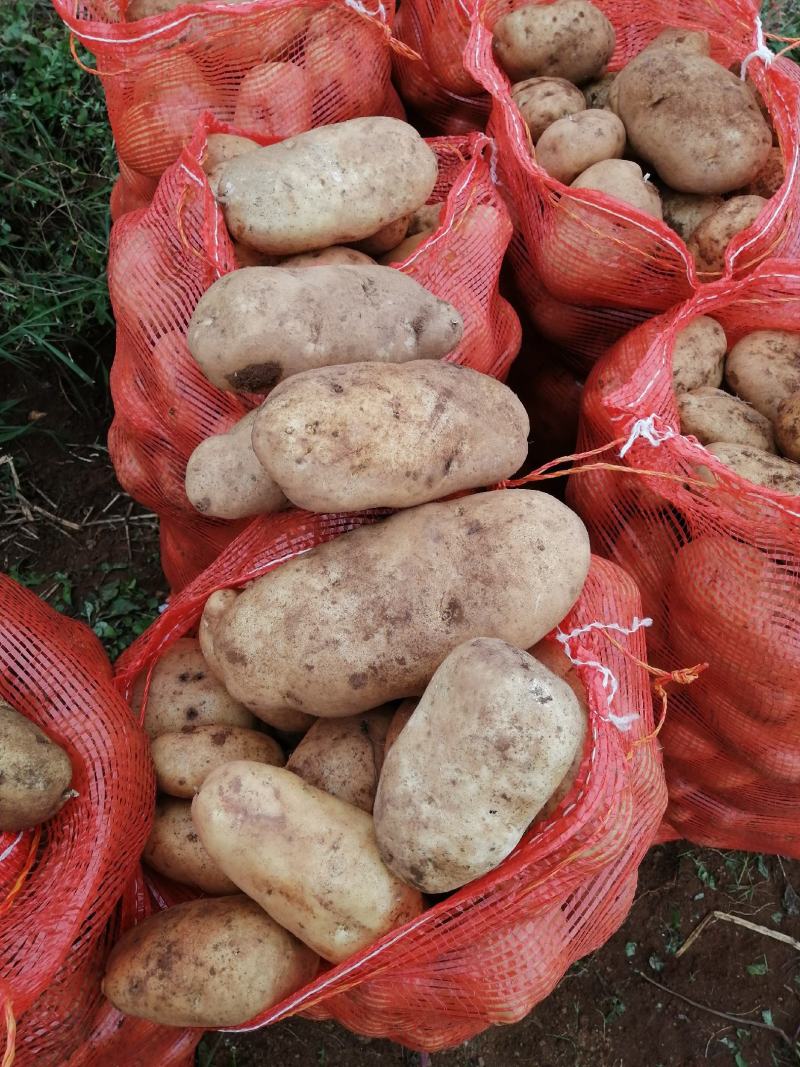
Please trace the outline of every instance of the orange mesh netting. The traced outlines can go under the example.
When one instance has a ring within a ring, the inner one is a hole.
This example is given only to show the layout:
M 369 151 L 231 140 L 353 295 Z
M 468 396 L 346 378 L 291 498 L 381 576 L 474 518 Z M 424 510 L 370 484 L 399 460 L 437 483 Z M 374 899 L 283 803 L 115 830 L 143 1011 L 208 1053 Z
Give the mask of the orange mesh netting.
M 190 505 L 184 490 L 185 466 L 194 448 L 209 435 L 227 430 L 258 400 L 220 391 L 206 380 L 184 343 L 188 322 L 202 293 L 218 278 L 236 267 L 231 241 L 200 164 L 208 132 L 218 126 L 202 122 L 178 163 L 165 172 L 150 208 L 124 216 L 113 228 L 109 264 L 109 287 L 117 325 L 117 349 L 110 380 L 116 415 L 109 436 L 109 448 L 119 481 L 128 493 L 160 516 L 162 565 L 173 589 L 179 589 L 199 573 L 246 524 L 203 517 Z M 431 140 L 439 161 L 439 180 L 430 200 L 447 202 L 441 226 L 398 267 L 461 312 L 465 324 L 462 342 L 448 358 L 501 378 L 506 375 L 520 345 L 520 328 L 517 316 L 498 291 L 499 272 L 511 232 L 510 220 L 490 176 L 492 143 L 482 135 Z
M 556 326 L 582 363 L 591 362 L 647 312 L 662 311 L 686 299 L 716 277 L 697 273 L 686 244 L 667 226 L 598 191 L 570 189 L 548 175 L 534 160 L 529 132 L 510 96 L 510 82 L 493 59 L 491 26 L 508 7 L 519 7 L 524 0 L 463 0 L 472 11 L 472 29 L 464 59 L 468 71 L 493 97 L 489 131 L 498 141 L 498 174 L 513 206 L 519 239 L 514 248 L 519 287 L 529 315 L 546 336 Z M 759 55 L 748 62 L 747 72 L 766 104 L 784 155 L 785 181 L 754 224 L 731 240 L 726 256 L 726 274 L 741 277 L 767 258 L 800 253 L 800 216 L 796 210 L 800 187 L 800 139 L 796 123 L 800 103 L 800 70 L 785 58 L 766 63 Z M 763 41 L 757 21 L 758 5 L 748 0 L 594 0 L 615 26 L 617 38 L 610 70 L 619 70 L 665 27 L 676 26 L 709 31 L 713 58 L 727 66 L 750 55 Z
M 574 961 L 600 945 L 620 926 L 632 901 L 638 865 L 661 818 L 666 797 L 647 676 L 634 660 L 644 657 L 644 637 L 636 621 L 642 610 L 639 595 L 630 578 L 608 562 L 595 558 L 582 596 L 560 629 L 572 636 L 569 645 L 589 694 L 591 728 L 583 765 L 573 790 L 552 818 L 525 837 L 513 854 L 495 871 L 451 895 L 402 928 L 388 934 L 369 949 L 322 973 L 316 980 L 241 1029 L 254 1029 L 298 1012 L 334 1018 L 358 1032 L 433 1051 L 459 1043 L 493 1023 L 518 1021 L 549 993 Z M 375 514 L 326 516 L 294 511 L 256 519 L 208 570 L 172 599 L 170 606 L 118 661 L 118 685 L 129 693 L 136 677 L 150 669 L 172 641 L 196 628 L 206 598 L 216 589 L 242 585 L 295 556 L 354 527 L 378 520 Z M 617 646 L 590 623 L 618 624 L 623 632 L 612 630 Z
M 124 19 L 131 0 L 53 0 L 54 6 L 76 39 L 93 54 L 106 96 L 107 108 L 120 163 L 120 178 L 112 196 L 112 218 L 147 204 L 154 193 L 158 177 L 176 158 L 206 110 L 250 135 L 285 137 L 317 126 L 371 114 L 404 115 L 391 81 L 391 26 L 395 5 L 389 0 L 369 9 L 356 0 L 253 0 L 237 3 L 222 2 L 186 3 L 171 11 L 130 22 Z
M 570 478 L 569 499 L 589 527 L 594 550 L 624 566 L 641 588 L 644 610 L 655 621 L 647 636 L 651 660 L 660 666 L 707 661 L 710 665 L 696 683 L 675 693 L 662 735 L 670 796 L 665 832 L 702 844 L 800 857 L 800 611 L 800 498 L 751 484 L 726 469 L 693 438 L 681 436 L 672 382 L 671 354 L 676 333 L 699 314 L 711 315 L 724 327 L 730 347 L 750 331 L 768 329 L 800 330 L 800 267 L 776 261 L 758 268 L 747 280 L 711 284 L 688 303 L 630 333 L 597 364 L 585 387 L 579 450 L 608 449 L 587 462 L 587 470 Z M 712 470 L 719 484 L 713 488 L 697 481 L 697 464 Z M 620 457 L 620 443 L 633 435 L 636 442 Z M 590 469 L 596 462 L 607 462 L 618 469 Z

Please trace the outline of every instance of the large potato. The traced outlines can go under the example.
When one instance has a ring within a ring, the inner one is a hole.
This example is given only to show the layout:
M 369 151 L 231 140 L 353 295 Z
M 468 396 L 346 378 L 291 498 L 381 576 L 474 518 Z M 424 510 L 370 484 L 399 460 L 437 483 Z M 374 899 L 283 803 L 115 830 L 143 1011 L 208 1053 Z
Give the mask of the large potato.
M 216 281 L 200 299 L 192 316 L 187 333 L 188 347 L 208 379 L 219 388 L 261 393 L 290 375 L 315 367 L 366 361 L 395 362 L 443 357 L 459 344 L 464 326 L 460 315 L 450 304 L 437 298 L 413 279 L 388 267 L 335 265 L 310 268 L 256 267 L 231 272 Z
M 708 57 L 673 48 L 647 49 L 620 71 L 609 96 L 612 108 L 624 122 L 632 152 L 655 167 L 661 179 L 676 191 L 703 194 L 720 194 L 737 190 L 752 180 L 764 166 L 772 143 L 771 132 L 748 85 Z
M 386 756 L 375 800 L 375 831 L 382 860 L 407 883 L 427 893 L 449 892 L 494 869 L 513 849 L 562 781 L 580 748 L 585 727 L 578 701 L 568 685 L 528 654 L 498 639 L 476 638 L 455 648 L 437 669 L 415 711 Z
M 595 78 L 610 59 L 615 47 L 615 32 L 611 23 L 599 9 L 585 0 L 557 0 L 551 4 L 527 4 L 501 17 L 494 25 L 493 49 L 498 63 L 513 82 L 534 75 L 562 77 L 578 85 Z
M 382 935 L 422 912 L 422 897 L 385 867 L 379 856 L 371 815 L 311 786 L 290 771 L 249 762 L 234 762 L 217 769 L 207 778 L 193 802 L 193 818 L 205 847 L 235 882 L 282 926 L 334 964 L 365 948 Z
M 605 110 L 588 109 L 556 121 L 543 132 L 536 145 L 536 161 L 548 174 L 567 185 L 594 164 L 604 160 L 622 157 L 625 148 L 626 134 L 623 124 L 613 112 Z
M 204 849 L 191 819 L 191 801 L 162 796 L 157 802 L 151 832 L 143 852 L 143 860 L 155 870 L 176 882 L 194 887 L 210 895 L 223 895 L 237 892 L 237 887 L 221 870 Z
M 645 178 L 639 165 L 629 160 L 617 159 L 606 159 L 592 165 L 571 182 L 571 187 L 578 188 L 595 189 L 624 202 L 644 213 L 657 219 L 662 219 L 662 209 L 659 193 L 655 186 Z
M 722 197 L 680 193 L 665 189 L 662 195 L 663 219 L 684 241 L 688 241 L 701 223 L 723 206 L 725 202 Z
M 286 762 L 278 742 L 265 733 L 240 727 L 210 724 L 203 726 L 186 726 L 179 732 L 163 733 L 152 740 L 151 751 L 158 787 L 161 791 L 175 797 L 190 799 L 197 792 L 206 776 L 218 766 L 231 761 L 245 759 L 281 766 Z
M 322 368 L 293 376 L 275 388 L 261 407 L 253 429 L 252 444 L 260 463 L 296 506 L 316 512 L 354 511 L 380 507 L 407 507 L 448 496 L 457 491 L 491 485 L 514 474 L 526 459 L 529 422 L 523 405 L 506 385 L 477 371 L 441 362 L 425 360 L 398 365 L 362 363 Z
M 247 137 L 236 135 L 220 133 L 210 133 L 207 138 L 205 155 L 202 161 L 202 166 L 206 175 L 210 175 L 217 167 L 231 159 L 256 149 L 260 147 L 259 143 Z
M 64 750 L 47 736 L 39 727 L 0 699 L 0 831 L 16 831 L 26 829 L 48 820 L 57 813 L 70 797 L 77 795 L 70 788 L 72 769 L 69 758 Z
M 336 719 L 320 719 L 311 728 L 291 755 L 286 765 L 288 769 L 313 786 L 367 812 L 372 811 L 377 786 L 383 762 L 384 746 L 393 713 L 389 708 L 372 710 L 362 715 Z
M 307 72 L 295 63 L 274 61 L 256 65 L 249 69 L 239 86 L 233 120 L 234 126 L 268 137 L 285 138 L 302 133 L 312 127 L 312 86 Z
M 382 523 L 348 532 L 259 578 L 234 600 L 227 594 L 221 611 L 211 597 L 205 608 L 203 636 L 231 691 L 261 716 L 288 706 L 326 717 L 353 715 L 393 700 L 421 694 L 439 664 L 454 647 L 476 635 L 496 636 L 522 647 L 530 647 L 562 619 L 580 594 L 589 566 L 588 536 L 580 518 L 550 495 L 528 490 L 500 490 L 444 503 L 429 504 L 394 515 Z
M 196 510 L 203 514 L 226 519 L 235 519 L 278 511 L 286 507 L 287 501 L 283 491 L 270 477 L 256 457 L 251 442 L 252 428 L 257 412 L 252 410 L 226 433 L 209 436 L 195 448 L 188 460 L 185 477 L 185 486 L 187 497 Z
M 104 994 L 119 1011 L 164 1025 L 186 1027 L 222 1027 L 242 1024 L 294 992 L 313 978 L 319 966 L 318 957 L 245 895 L 238 895 L 214 900 L 202 899 L 183 903 L 152 915 L 123 934 L 109 956 L 102 988 Z
M 775 436 L 781 453 L 788 458 L 800 463 L 800 390 L 785 398 L 779 405 L 774 425 Z
M 673 387 L 676 394 L 688 392 L 704 386 L 716 388 L 722 384 L 727 341 L 723 328 L 713 319 L 707 316 L 698 316 L 676 335 L 672 353 L 672 371 Z
M 397 119 L 379 116 L 355 119 L 321 127 L 233 159 L 222 167 L 216 192 L 229 230 L 235 238 L 264 252 L 287 255 L 356 241 L 368 237 L 389 223 L 417 209 L 429 199 L 439 171 L 435 155 L 411 126 Z
M 708 451 L 714 455 L 728 468 L 743 478 L 757 485 L 792 495 L 800 495 L 800 464 L 751 446 L 724 442 L 716 442 L 708 446 Z M 702 467 L 697 471 L 700 478 L 713 484 L 716 480 L 707 468 Z
M 575 85 L 563 78 L 545 77 L 533 77 L 512 86 L 511 95 L 528 127 L 534 144 L 551 124 L 562 118 L 578 113 L 586 109 L 586 101 L 582 92 Z
M 781 402 L 800 389 L 800 333 L 781 330 L 759 330 L 746 335 L 731 350 L 725 364 L 725 381 L 731 389 L 774 423 L 777 417 Z
M 768 202 L 760 196 L 738 196 L 730 199 L 701 222 L 688 240 L 687 245 L 694 258 L 697 270 L 701 273 L 722 273 L 725 269 L 725 253 L 732 238 L 753 224 Z
M 748 403 L 721 390 L 710 387 L 701 387 L 690 392 L 679 394 L 677 398 L 681 432 L 695 437 L 704 445 L 716 442 L 726 442 L 747 445 L 770 452 L 776 452 L 771 422 Z

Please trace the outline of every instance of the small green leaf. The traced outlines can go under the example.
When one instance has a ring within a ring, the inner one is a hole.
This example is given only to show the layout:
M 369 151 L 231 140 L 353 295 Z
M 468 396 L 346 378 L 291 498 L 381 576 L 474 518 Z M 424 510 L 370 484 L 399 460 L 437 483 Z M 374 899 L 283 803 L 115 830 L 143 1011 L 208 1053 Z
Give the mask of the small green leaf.
M 649 957 L 648 963 L 651 969 L 657 972 L 657 973 L 663 971 L 665 964 L 655 953 Z
M 625 951 L 626 957 L 631 958 L 634 956 L 637 948 L 637 943 L 632 941 L 628 941 L 625 946 Z
M 768 971 L 768 966 L 766 960 L 762 960 L 753 963 L 747 966 L 747 973 L 752 976 L 764 976 Z
M 772 913 L 771 918 L 776 925 L 780 925 L 783 919 L 783 912 L 777 911 Z
M 756 859 L 756 866 L 758 871 L 764 879 L 769 879 L 770 875 L 763 855 L 759 854 Z
M 748 1062 L 740 1050 L 737 1050 L 734 1057 L 734 1062 L 737 1067 L 749 1067 Z
M 762 1020 L 766 1025 L 770 1026 L 774 1025 L 771 1009 L 766 1009 L 761 1011 Z

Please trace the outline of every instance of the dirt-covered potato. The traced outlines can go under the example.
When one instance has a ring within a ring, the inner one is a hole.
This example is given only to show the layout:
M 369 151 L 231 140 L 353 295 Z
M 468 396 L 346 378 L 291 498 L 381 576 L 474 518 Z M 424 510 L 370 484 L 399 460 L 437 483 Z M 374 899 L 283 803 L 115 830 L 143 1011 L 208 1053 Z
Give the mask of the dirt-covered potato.
M 70 788 L 72 769 L 68 754 L 35 724 L 4 701 L 0 699 L 0 831 L 18 831 L 37 825 L 53 817 L 70 798 L 77 795 Z
M 690 30 L 682 28 L 668 28 L 661 32 L 638 54 L 654 50 L 666 48 L 675 49 L 692 54 L 706 56 L 710 55 L 710 41 L 708 33 L 702 30 Z
M 251 393 L 264 393 L 284 378 L 315 367 L 367 361 L 396 362 L 423 359 L 438 360 L 458 346 L 464 323 L 455 307 L 433 295 L 412 278 L 388 267 L 335 265 L 310 268 L 265 267 L 234 271 L 215 281 L 197 303 L 188 328 L 187 343 L 205 376 L 219 388 Z
M 671 47 L 644 50 L 620 71 L 608 100 L 625 125 L 630 146 L 635 155 L 654 166 L 660 178 L 676 191 L 701 194 L 721 194 L 737 190 L 755 178 L 766 162 L 772 142 L 771 132 L 748 85 L 708 57 Z
M 162 733 L 180 731 L 184 726 L 212 724 L 252 727 L 255 722 L 253 715 L 232 697 L 210 669 L 196 638 L 181 638 L 174 642 L 159 659 L 152 672 L 143 726 L 149 737 L 153 738 Z M 137 680 L 132 703 L 135 711 L 140 711 L 145 685 L 145 675 Z
M 443 219 L 446 205 L 443 201 L 431 204 L 425 204 L 409 216 L 407 231 L 407 238 L 423 233 L 428 234 L 432 233 L 439 228 Z
M 455 648 L 438 668 L 414 712 L 386 756 L 375 801 L 375 831 L 382 860 L 407 883 L 427 893 L 449 892 L 495 868 L 512 850 L 561 783 L 581 746 L 585 726 L 578 702 L 568 685 L 528 654 L 498 639 L 476 638 Z
M 194 887 L 210 895 L 223 895 L 237 892 L 237 887 L 223 872 L 206 852 L 192 822 L 191 813 L 191 802 L 187 799 L 160 797 L 156 803 L 155 814 L 151 832 L 143 852 L 143 860 L 155 870 L 176 882 Z
M 607 73 L 583 86 L 582 90 L 585 101 L 585 106 L 590 109 L 607 109 L 609 95 L 617 73 Z
M 310 785 L 289 770 L 248 762 L 234 762 L 217 769 L 207 778 L 193 802 L 193 818 L 206 849 L 242 889 L 277 921 L 325 959 L 335 963 L 369 946 L 377 938 L 422 912 L 422 896 L 399 879 L 380 860 L 371 815 Z
M 730 242 L 734 236 L 752 225 L 767 203 L 763 197 L 750 195 L 734 197 L 726 201 L 713 213 L 709 215 L 701 222 L 687 241 L 687 245 L 694 258 L 697 270 L 701 273 L 722 273 L 725 268 L 725 253 Z
M 723 206 L 725 202 L 722 197 L 680 193 L 665 189 L 662 193 L 662 204 L 664 220 L 683 240 L 687 242 L 703 221 Z
M 477 634 L 501 638 L 522 648 L 534 644 L 562 619 L 580 594 L 589 566 L 588 536 L 580 518 L 549 494 L 524 490 L 500 490 L 402 511 L 380 523 L 351 531 L 263 575 L 234 599 L 227 595 L 222 605 L 207 601 L 202 634 L 231 691 L 264 718 L 275 708 L 307 709 L 322 717 L 350 716 L 393 700 L 421 694 L 437 666 L 454 647 Z
M 242 136 L 222 133 L 212 133 L 207 136 L 206 152 L 202 162 L 202 167 L 206 175 L 210 175 L 218 166 L 238 156 L 257 149 L 260 145 L 250 138 Z
M 289 139 L 237 157 L 222 166 L 216 193 L 232 236 L 261 251 L 287 255 L 355 242 L 374 234 L 384 226 L 422 206 L 430 196 L 438 175 L 436 156 L 412 127 L 401 120 L 381 116 L 360 118 L 312 129 Z
M 286 762 L 279 744 L 270 736 L 262 732 L 239 727 L 212 724 L 198 727 L 188 726 L 177 732 L 161 734 L 152 741 L 151 752 L 159 790 L 174 797 L 189 799 L 198 791 L 204 779 L 213 769 L 227 762 L 244 759 L 281 766 Z
M 101 991 L 119 1011 L 163 1025 L 200 1028 L 233 1026 L 246 1022 L 311 980 L 319 969 L 318 957 L 245 895 L 239 894 L 230 897 L 189 901 L 155 913 L 123 934 L 109 956 Z
M 329 248 L 317 251 L 303 253 L 287 257 L 280 262 L 280 266 L 290 268 L 320 266 L 343 265 L 357 266 L 362 265 L 375 265 L 375 260 L 365 253 L 352 248 L 341 246 L 333 246 Z
M 553 177 L 567 185 L 599 161 L 622 157 L 625 148 L 626 134 L 623 124 L 613 112 L 606 110 L 588 109 L 556 121 L 543 132 L 536 145 L 536 162 Z
M 705 386 L 689 392 L 679 394 L 676 399 L 680 418 L 681 433 L 695 436 L 704 445 L 720 442 L 738 443 L 774 453 L 775 447 L 771 422 L 745 401 L 719 389 Z
M 321 368 L 296 375 L 277 386 L 258 410 L 251 441 L 260 463 L 296 506 L 316 512 L 356 511 L 380 507 L 408 507 L 445 497 L 458 491 L 492 485 L 516 473 L 526 458 L 529 422 L 523 405 L 508 387 L 486 374 L 444 362 L 425 360 L 401 364 L 359 363 Z
M 708 446 L 707 450 L 718 458 L 727 467 L 743 478 L 755 484 L 793 495 L 800 495 L 800 464 L 759 449 L 746 445 L 723 442 L 716 442 Z M 700 467 L 697 475 L 703 480 L 713 483 L 715 478 L 708 468 Z
M 368 255 L 377 257 L 394 248 L 405 239 L 408 231 L 409 215 L 406 215 L 389 223 L 374 234 L 355 243 L 355 248 Z
M 800 390 L 787 396 L 779 405 L 774 424 L 774 430 L 779 450 L 787 458 L 800 463 Z
M 286 765 L 288 769 L 313 786 L 367 812 L 372 812 L 376 790 L 383 762 L 385 740 L 394 713 L 388 708 L 381 708 L 357 716 L 335 719 L 320 719 L 311 728 L 291 755 Z
M 781 402 L 800 389 L 800 333 L 780 330 L 761 330 L 746 335 L 731 349 L 725 364 L 725 380 L 729 388 L 773 422 L 777 419 Z
M 557 0 L 551 4 L 527 4 L 503 16 L 495 22 L 493 46 L 496 60 L 514 82 L 534 75 L 560 77 L 577 84 L 596 78 L 610 59 L 615 47 L 615 32 L 611 23 L 599 9 L 585 0 Z
M 753 195 L 769 199 L 777 193 L 783 183 L 785 176 L 785 167 L 782 149 L 778 147 L 772 147 L 768 155 L 765 164 L 751 182 L 740 191 L 742 195 Z
M 716 388 L 722 384 L 727 341 L 724 331 L 717 321 L 707 316 L 698 316 L 676 335 L 672 355 L 672 369 L 673 387 L 676 394 L 686 393 L 705 386 Z
M 660 196 L 657 189 L 652 182 L 646 180 L 640 166 L 632 161 L 620 159 L 606 159 L 592 165 L 570 183 L 573 188 L 595 189 L 624 202 L 655 219 L 662 219 L 662 210 Z
M 583 93 L 571 82 L 561 77 L 531 77 L 512 86 L 511 95 L 528 127 L 534 144 L 538 141 L 545 129 L 558 120 L 586 109 L 587 105 Z
M 209 436 L 195 448 L 188 460 L 185 477 L 185 486 L 187 497 L 196 510 L 203 514 L 224 519 L 235 519 L 279 511 L 287 506 L 287 498 L 256 458 L 251 442 L 252 428 L 257 412 L 251 411 L 226 433 Z
M 416 699 L 408 699 L 400 703 L 393 715 L 386 736 L 384 748 L 384 757 L 394 743 L 404 727 L 411 717 L 419 701 Z

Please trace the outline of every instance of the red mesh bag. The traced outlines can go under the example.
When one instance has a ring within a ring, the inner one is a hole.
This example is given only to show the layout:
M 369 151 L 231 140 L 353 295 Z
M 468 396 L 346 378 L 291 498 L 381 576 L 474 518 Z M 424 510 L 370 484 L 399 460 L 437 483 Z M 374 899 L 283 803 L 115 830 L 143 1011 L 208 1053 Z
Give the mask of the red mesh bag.
M 162 566 L 173 589 L 179 589 L 208 565 L 246 524 L 203 517 L 190 505 L 184 490 L 185 467 L 193 449 L 206 437 L 227 430 L 258 401 L 218 390 L 206 380 L 184 343 L 188 322 L 201 295 L 216 279 L 236 267 L 232 244 L 200 164 L 208 132 L 218 127 L 202 122 L 178 163 L 165 173 L 150 208 L 123 217 L 113 228 L 108 272 L 110 293 L 117 324 L 117 348 L 110 381 L 116 413 L 109 437 L 109 448 L 120 483 L 130 495 L 157 513 L 161 520 Z M 439 160 L 439 179 L 431 200 L 447 200 L 442 226 L 397 267 L 461 312 L 465 325 L 462 343 L 448 358 L 499 378 L 505 376 L 520 346 L 520 326 L 516 314 L 498 292 L 499 271 L 511 233 L 510 220 L 490 177 L 490 141 L 482 135 L 436 139 L 430 142 Z
M 675 695 L 661 736 L 670 795 L 665 834 L 687 838 L 699 844 L 800 857 L 800 697 L 797 686 L 800 656 L 800 498 L 755 485 L 727 470 L 692 437 L 681 437 L 672 381 L 671 353 L 676 334 L 699 314 L 711 315 L 723 326 L 730 346 L 750 331 L 769 329 L 800 331 L 800 267 L 774 261 L 757 269 L 748 279 L 711 285 L 682 307 L 634 330 L 598 363 L 585 388 L 579 450 L 608 449 L 570 479 L 569 499 L 589 528 L 594 550 L 622 565 L 635 577 L 642 594 L 644 611 L 655 620 L 648 634 L 651 659 L 656 663 L 710 664 L 696 682 Z M 711 487 L 697 480 L 697 464 L 710 468 L 719 483 Z M 635 443 L 620 457 L 620 443 L 632 436 Z M 595 469 L 594 463 L 607 461 L 613 469 Z
M 489 1025 L 517 1021 L 550 992 L 572 962 L 601 945 L 620 926 L 632 901 L 638 864 L 651 842 L 665 805 L 665 791 L 646 675 L 636 661 L 644 656 L 644 639 L 636 621 L 641 601 L 631 578 L 609 563 L 595 558 L 580 601 L 561 625 L 571 649 L 589 693 L 591 727 L 582 768 L 573 790 L 549 821 L 524 838 L 513 854 L 495 871 L 460 890 L 342 964 L 325 970 L 317 979 L 241 1029 L 254 1029 L 301 1011 L 317 1018 L 334 1018 L 361 1034 L 386 1037 L 418 1049 L 437 1050 L 460 1043 Z M 172 599 L 169 607 L 118 662 L 118 684 L 128 693 L 138 675 L 150 670 L 172 641 L 195 630 L 207 596 L 219 588 L 240 586 L 312 547 L 378 518 L 375 514 L 324 516 L 295 511 L 256 519 L 208 570 Z M 620 625 L 619 648 L 608 641 L 602 626 Z
M 111 197 L 112 218 L 146 205 L 154 194 L 158 177 L 177 157 L 206 110 L 250 135 L 284 137 L 321 125 L 370 114 L 404 115 L 391 81 L 391 27 L 395 4 L 380 2 L 372 12 L 356 0 L 264 0 L 188 3 L 168 12 L 131 22 L 124 20 L 130 0 L 53 0 L 54 6 L 76 39 L 94 55 L 103 86 L 120 164 L 120 178 Z
M 529 131 L 512 101 L 509 80 L 493 60 L 491 26 L 506 9 L 504 0 L 472 0 L 472 28 L 464 61 L 470 73 L 492 96 L 489 130 L 498 143 L 498 174 L 513 205 L 519 240 L 515 248 L 519 288 L 530 316 L 545 335 L 555 322 L 582 363 L 590 363 L 628 329 L 649 314 L 676 305 L 719 276 L 698 274 L 686 245 L 671 228 L 598 191 L 570 189 L 548 175 L 533 159 Z M 760 56 L 751 58 L 746 69 L 768 108 L 783 154 L 787 177 L 754 224 L 731 241 L 726 254 L 726 276 L 742 277 L 769 256 L 791 257 L 800 250 L 800 220 L 794 208 L 800 194 L 800 139 L 796 122 L 800 103 L 800 72 L 788 59 L 776 59 L 767 65 Z M 676 26 L 709 31 L 713 58 L 726 66 L 750 56 L 763 42 L 755 0 L 720 0 L 712 5 L 703 0 L 595 0 L 616 28 L 617 42 L 609 69 L 619 70 L 665 27 Z M 509 7 L 520 7 L 524 0 L 512 0 Z

